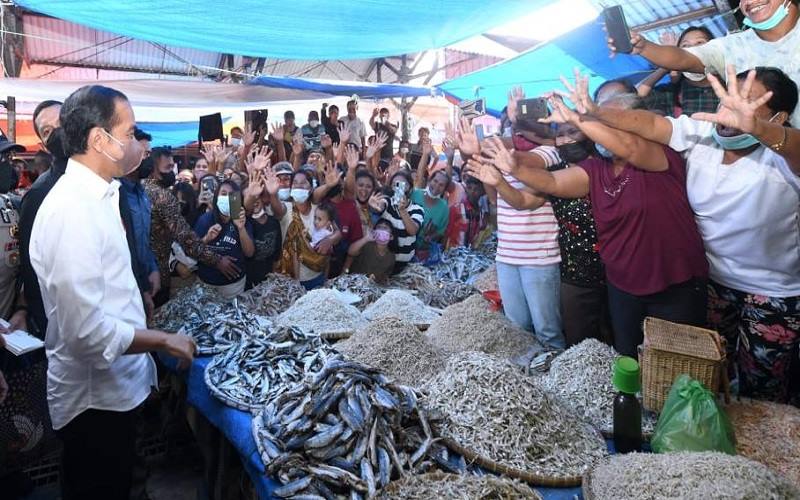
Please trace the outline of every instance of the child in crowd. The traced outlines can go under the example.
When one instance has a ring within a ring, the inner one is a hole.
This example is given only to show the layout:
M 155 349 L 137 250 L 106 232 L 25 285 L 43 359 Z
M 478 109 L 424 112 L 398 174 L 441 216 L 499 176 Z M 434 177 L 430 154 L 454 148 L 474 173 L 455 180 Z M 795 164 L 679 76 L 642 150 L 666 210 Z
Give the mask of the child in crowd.
M 314 227 L 311 233 L 311 245 L 315 250 L 321 241 L 334 233 L 333 225 L 335 217 L 334 209 L 331 205 L 325 204 L 316 207 L 314 217 Z
M 394 231 L 390 222 L 384 219 L 380 219 L 375 224 L 372 231 L 362 238 L 351 245 L 348 251 L 348 255 L 345 265 L 344 273 L 363 274 L 368 276 L 377 282 L 382 283 L 387 281 L 393 270 L 395 263 L 395 255 L 389 247 L 390 242 L 394 239 Z

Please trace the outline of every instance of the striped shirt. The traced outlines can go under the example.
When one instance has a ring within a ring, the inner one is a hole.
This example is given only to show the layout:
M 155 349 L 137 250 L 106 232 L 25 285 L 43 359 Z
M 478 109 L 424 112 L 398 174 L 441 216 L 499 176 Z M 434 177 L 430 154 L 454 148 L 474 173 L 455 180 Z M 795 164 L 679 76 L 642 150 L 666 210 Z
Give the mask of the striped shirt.
M 558 242 L 559 227 L 552 207 L 549 201 L 536 210 L 517 210 L 507 203 L 498 193 L 497 207 L 498 243 L 496 261 L 516 266 L 541 266 L 557 264 L 562 260 Z M 555 148 L 537 147 L 533 151 L 541 156 L 547 164 L 555 164 L 559 162 Z M 521 190 L 525 189 L 525 185 L 512 176 L 504 174 L 504 178 L 514 189 Z
M 395 258 L 396 262 L 407 263 L 411 261 L 415 253 L 416 236 L 408 234 L 402 219 L 394 207 L 390 204 L 382 215 L 382 219 L 388 220 L 393 227 L 398 247 L 395 253 Z M 413 202 L 408 205 L 407 211 L 411 219 L 421 228 L 424 218 L 424 209 Z

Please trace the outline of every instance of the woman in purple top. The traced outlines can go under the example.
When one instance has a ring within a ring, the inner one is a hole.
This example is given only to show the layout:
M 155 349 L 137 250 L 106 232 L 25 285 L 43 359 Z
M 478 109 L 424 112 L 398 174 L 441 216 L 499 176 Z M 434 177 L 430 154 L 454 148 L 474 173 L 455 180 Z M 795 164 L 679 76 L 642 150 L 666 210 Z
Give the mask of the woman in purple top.
M 667 147 L 600 124 L 567 107 L 559 96 L 549 98 L 554 113 L 544 121 L 573 124 L 596 144 L 601 157 L 580 162 L 579 168 L 569 168 L 553 172 L 538 168 L 524 168 L 518 154 L 509 153 L 498 141 L 487 153 L 494 166 L 513 175 L 525 184 L 542 193 L 565 198 L 577 198 L 589 195 L 597 228 L 599 252 L 606 269 L 611 317 L 616 349 L 623 355 L 635 356 L 642 339 L 642 322 L 647 315 L 681 323 L 704 325 L 706 312 L 706 283 L 708 268 L 701 239 L 686 196 L 684 163 L 681 156 Z M 628 108 L 638 105 L 639 99 L 637 95 L 619 94 L 607 99 L 605 106 Z M 572 102 L 579 102 L 574 89 L 569 85 Z M 586 91 L 585 81 L 577 75 L 580 90 Z

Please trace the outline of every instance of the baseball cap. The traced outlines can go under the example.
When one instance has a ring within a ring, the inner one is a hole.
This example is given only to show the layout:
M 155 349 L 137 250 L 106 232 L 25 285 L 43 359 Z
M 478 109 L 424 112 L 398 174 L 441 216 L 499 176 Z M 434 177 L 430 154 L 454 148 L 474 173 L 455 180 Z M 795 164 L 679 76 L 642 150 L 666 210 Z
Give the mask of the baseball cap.
M 287 161 L 282 161 L 275 164 L 274 169 L 276 175 L 293 175 L 294 171 L 292 164 Z
M 23 152 L 27 149 L 23 146 L 9 141 L 7 137 L 0 132 L 0 153 L 13 152 Z

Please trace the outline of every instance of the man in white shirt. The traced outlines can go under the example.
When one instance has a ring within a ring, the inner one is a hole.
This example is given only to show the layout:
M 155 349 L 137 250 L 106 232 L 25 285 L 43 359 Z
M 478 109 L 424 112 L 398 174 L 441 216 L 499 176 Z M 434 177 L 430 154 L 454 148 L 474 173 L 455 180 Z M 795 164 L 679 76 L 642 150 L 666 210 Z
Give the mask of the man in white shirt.
M 48 403 L 53 427 L 64 443 L 62 459 L 62 496 L 63 500 L 96 498 L 127 499 L 130 489 L 135 437 L 134 410 L 145 401 L 156 382 L 155 366 L 148 352 L 162 350 L 186 363 L 192 360 L 196 347 L 192 338 L 147 329 L 143 304 L 133 273 L 123 224 L 119 210 L 119 184 L 114 178 L 124 176 L 137 168 L 142 158 L 142 149 L 134 136 L 135 118 L 127 98 L 116 90 L 100 86 L 86 86 L 73 93 L 63 104 L 60 114 L 66 153 L 70 158 L 65 172 L 42 203 L 34 221 L 30 245 L 30 257 L 40 285 L 48 322 L 45 344 L 48 361 Z
M 340 119 L 340 122 L 344 123 L 350 132 L 350 135 L 348 143 L 356 146 L 362 154 L 366 149 L 366 127 L 363 121 L 357 116 L 358 104 L 354 99 L 347 102 L 347 115 Z

